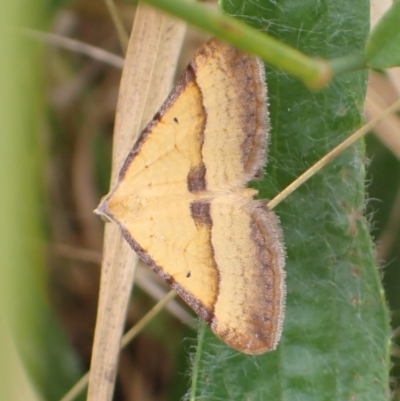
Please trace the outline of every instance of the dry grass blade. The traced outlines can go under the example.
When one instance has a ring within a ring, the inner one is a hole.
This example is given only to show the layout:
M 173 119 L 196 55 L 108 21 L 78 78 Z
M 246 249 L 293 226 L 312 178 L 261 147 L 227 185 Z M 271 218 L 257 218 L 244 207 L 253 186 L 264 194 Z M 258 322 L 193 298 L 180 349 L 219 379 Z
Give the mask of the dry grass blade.
M 120 87 L 114 136 L 112 176 L 112 183 L 114 183 L 123 161 L 136 140 L 141 128 L 147 123 L 166 97 L 170 89 L 184 32 L 184 25 L 141 4 L 138 7 L 128 49 Z M 122 238 L 119 228 L 111 224 L 106 227 L 104 241 L 104 251 L 100 289 L 98 312 L 93 350 L 88 397 L 89 401 L 107 401 L 112 398 L 122 331 L 128 302 L 130 297 L 135 267 L 138 260 L 136 255 Z

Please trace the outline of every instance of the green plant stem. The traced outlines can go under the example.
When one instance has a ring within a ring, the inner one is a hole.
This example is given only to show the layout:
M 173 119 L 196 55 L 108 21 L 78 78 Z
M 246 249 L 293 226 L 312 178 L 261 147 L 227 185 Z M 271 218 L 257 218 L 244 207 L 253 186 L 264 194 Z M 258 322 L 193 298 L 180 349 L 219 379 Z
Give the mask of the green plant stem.
M 304 81 L 308 86 L 316 88 L 326 85 L 331 80 L 331 74 L 329 65 L 326 61 L 314 59 L 307 56 L 295 49 L 282 43 L 276 39 L 251 27 L 236 19 L 213 11 L 202 5 L 184 0 L 143 0 L 145 2 L 186 21 L 193 25 L 233 44 L 238 48 L 259 56 L 263 60 L 270 65 L 280 68 L 289 73 L 294 75 Z
M 333 76 L 339 75 L 343 73 L 362 69 L 366 68 L 366 62 L 364 57 L 361 53 L 356 55 L 349 55 L 332 59 L 328 61 L 329 64 L 332 71 Z
M 202 354 L 202 351 L 206 329 L 207 328 L 205 322 L 201 321 L 200 320 L 200 324 L 198 336 L 198 342 L 196 350 L 195 359 L 193 364 L 192 375 L 192 382 L 190 394 L 190 401 L 195 401 L 196 399 L 196 394 L 199 372 L 199 367 Z

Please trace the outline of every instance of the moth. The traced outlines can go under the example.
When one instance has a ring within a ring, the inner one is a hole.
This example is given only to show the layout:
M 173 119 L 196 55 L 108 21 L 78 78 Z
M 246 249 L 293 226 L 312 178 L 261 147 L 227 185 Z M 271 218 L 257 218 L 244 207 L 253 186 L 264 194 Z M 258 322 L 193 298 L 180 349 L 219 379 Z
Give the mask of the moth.
M 263 202 L 253 198 L 258 192 L 245 186 L 249 181 L 256 177 L 265 164 L 269 125 L 264 67 L 261 61 L 214 38 L 201 47 L 160 109 L 141 134 L 124 163 L 116 185 L 98 206 L 96 212 L 119 225 L 125 239 L 141 258 L 177 292 L 226 344 L 246 354 L 258 354 L 275 349 L 281 336 L 285 299 L 285 253 L 279 221 Z

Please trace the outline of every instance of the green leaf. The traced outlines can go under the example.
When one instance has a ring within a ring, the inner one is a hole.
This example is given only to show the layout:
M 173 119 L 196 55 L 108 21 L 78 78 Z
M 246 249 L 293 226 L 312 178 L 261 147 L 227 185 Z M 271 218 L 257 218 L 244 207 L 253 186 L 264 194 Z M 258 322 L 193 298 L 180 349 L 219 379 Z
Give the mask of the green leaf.
M 358 142 L 321 171 L 275 209 L 282 222 L 287 250 L 287 306 L 282 339 L 276 351 L 261 356 L 250 356 L 239 353 L 227 347 L 202 325 L 200 331 L 198 351 L 194 359 L 191 400 L 330 400 L 386 400 L 388 392 L 388 358 L 389 334 L 388 315 L 379 275 L 377 269 L 367 222 L 363 215 L 365 204 L 365 162 L 364 143 Z M 324 90 L 312 93 L 303 85 L 279 71 L 268 69 L 267 74 L 272 131 L 265 178 L 258 186 L 261 197 L 270 199 L 341 141 L 362 123 L 361 114 L 366 86 L 366 72 L 354 72 L 340 77 Z M 330 58 L 361 52 L 368 32 L 369 4 L 366 0 L 288 1 L 283 2 L 269 1 L 221 0 L 220 4 L 226 13 L 240 17 L 250 24 L 309 54 Z
M 382 69 L 396 66 L 400 66 L 400 1 L 396 0 L 390 8 L 379 21 L 371 33 L 368 39 L 365 50 L 365 56 L 369 67 L 373 68 Z

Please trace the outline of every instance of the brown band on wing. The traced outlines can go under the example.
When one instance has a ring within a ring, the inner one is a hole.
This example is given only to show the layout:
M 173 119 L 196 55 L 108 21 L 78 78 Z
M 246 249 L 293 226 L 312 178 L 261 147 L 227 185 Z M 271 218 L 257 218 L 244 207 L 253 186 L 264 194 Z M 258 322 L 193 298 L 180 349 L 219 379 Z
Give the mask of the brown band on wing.
M 265 71 L 263 63 L 257 58 L 242 52 L 232 46 L 226 45 L 224 51 L 225 55 L 224 60 L 230 67 L 225 69 L 227 75 L 230 74 L 231 85 L 236 88 L 237 92 L 232 102 L 240 102 L 241 107 L 234 107 L 240 114 L 240 120 L 241 124 L 240 128 L 243 133 L 243 141 L 241 145 L 242 163 L 246 174 L 252 176 L 256 174 L 265 164 L 269 127 L 269 123 L 267 105 L 267 91 L 265 79 Z M 204 56 L 209 58 L 216 51 L 213 46 L 209 46 Z M 218 39 L 212 39 L 215 43 L 216 49 L 220 48 Z
M 212 242 L 212 226 L 213 224 L 211 216 L 211 203 L 204 201 L 195 201 L 190 204 L 191 217 L 192 217 L 195 223 L 198 230 L 206 230 L 208 236 L 207 240 L 207 244 L 209 253 L 209 259 L 212 264 L 211 268 L 217 272 L 217 287 L 215 291 L 214 298 L 212 302 L 213 307 L 209 312 L 207 319 L 203 319 L 210 325 L 214 318 L 214 309 L 219 293 L 219 284 L 221 279 L 218 267 L 216 263 L 215 256 L 214 248 Z
M 267 99 L 265 79 L 264 67 L 261 61 L 254 57 L 238 52 L 237 57 L 233 58 L 232 63 L 236 64 L 236 69 L 242 72 L 235 75 L 238 82 L 237 88 L 241 89 L 237 99 L 247 106 L 242 108 L 242 121 L 243 141 L 241 145 L 242 155 L 242 162 L 246 173 L 255 175 L 265 164 L 266 160 L 266 147 L 268 139 L 269 124 L 267 107 L 266 105 Z
M 282 239 L 282 235 L 278 220 L 274 213 L 261 203 L 258 203 L 252 214 L 251 229 L 251 234 L 257 255 L 256 259 L 263 274 L 263 285 L 265 297 L 262 301 L 262 309 L 258 311 L 254 311 L 253 321 L 260 323 L 259 327 L 255 326 L 255 335 L 262 343 L 269 344 L 269 349 L 274 349 L 281 335 L 282 323 L 284 311 L 285 281 L 285 275 L 283 270 L 285 255 L 285 251 Z M 265 330 L 266 325 L 270 328 Z
M 206 167 L 204 163 L 200 162 L 199 164 L 192 166 L 188 174 L 187 179 L 187 186 L 189 191 L 193 193 L 193 192 L 206 191 Z M 203 98 L 203 94 L 200 87 L 198 87 L 201 98 L 203 123 L 202 129 L 198 131 L 195 142 L 194 146 L 196 146 L 198 151 L 201 156 L 204 142 L 204 137 L 205 129 L 207 122 L 207 112 L 204 106 Z M 194 81 L 196 73 L 193 63 L 190 63 L 187 68 L 188 74 L 189 72 Z
M 189 191 L 193 193 L 194 192 L 205 191 L 206 189 L 206 182 L 205 178 L 206 174 L 206 168 L 203 162 L 200 164 L 191 168 L 188 174 L 187 180 L 187 184 Z
M 210 231 L 210 238 L 211 236 L 212 222 L 210 210 L 210 203 L 205 201 L 195 201 L 190 204 L 191 217 L 192 217 L 197 227 L 206 226 Z M 210 242 L 211 248 L 212 246 Z

